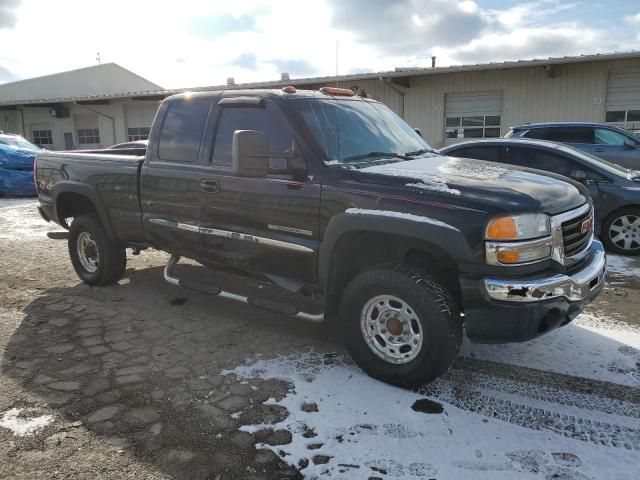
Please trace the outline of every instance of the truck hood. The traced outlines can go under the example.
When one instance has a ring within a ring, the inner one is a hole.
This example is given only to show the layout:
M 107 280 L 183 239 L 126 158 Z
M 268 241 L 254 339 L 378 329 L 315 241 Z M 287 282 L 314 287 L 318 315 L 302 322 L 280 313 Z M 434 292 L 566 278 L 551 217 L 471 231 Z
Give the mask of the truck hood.
M 542 212 L 552 215 L 572 209 L 582 205 L 588 201 L 588 194 L 584 186 L 576 182 L 557 175 L 537 170 L 515 167 L 486 161 L 436 155 L 432 155 L 411 160 L 363 167 L 354 171 L 354 178 L 361 182 L 383 184 L 418 191 L 421 195 L 427 193 L 447 196 L 452 203 L 471 203 L 479 207 L 485 205 L 511 212 Z

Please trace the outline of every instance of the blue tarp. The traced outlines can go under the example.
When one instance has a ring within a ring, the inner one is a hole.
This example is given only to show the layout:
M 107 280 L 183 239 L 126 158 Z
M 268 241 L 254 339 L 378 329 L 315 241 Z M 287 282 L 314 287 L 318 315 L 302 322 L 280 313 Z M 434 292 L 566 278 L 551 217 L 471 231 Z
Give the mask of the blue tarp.
M 0 196 L 34 196 L 37 194 L 33 179 L 33 165 L 37 152 L 28 150 L 15 148 L 11 146 L 0 144 Z

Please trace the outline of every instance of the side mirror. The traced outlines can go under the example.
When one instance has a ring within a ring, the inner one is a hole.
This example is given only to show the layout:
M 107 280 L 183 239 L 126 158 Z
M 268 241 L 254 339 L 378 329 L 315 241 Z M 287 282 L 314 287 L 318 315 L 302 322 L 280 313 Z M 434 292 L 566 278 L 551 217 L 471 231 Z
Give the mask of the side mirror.
M 422 139 L 423 137 L 421 130 L 418 128 L 414 128 L 414 130 Z
M 587 181 L 587 176 L 585 172 L 581 170 L 573 170 L 570 174 L 570 178 L 579 182 L 584 183 Z
M 636 143 L 631 140 L 625 140 L 624 143 L 625 148 L 635 150 L 637 147 Z
M 263 177 L 267 175 L 269 168 L 269 156 L 266 138 L 262 132 L 250 130 L 236 130 L 233 135 L 232 144 L 232 164 L 235 175 L 243 177 Z

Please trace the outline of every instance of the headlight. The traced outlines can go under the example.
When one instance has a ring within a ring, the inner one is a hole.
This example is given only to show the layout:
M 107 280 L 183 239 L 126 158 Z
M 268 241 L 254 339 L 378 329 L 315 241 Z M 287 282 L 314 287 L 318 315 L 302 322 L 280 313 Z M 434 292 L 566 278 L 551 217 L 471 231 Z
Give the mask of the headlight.
M 549 216 L 545 214 L 538 213 L 536 214 L 528 214 L 498 217 L 491 220 L 486 227 L 485 236 L 486 240 L 526 240 L 550 235 L 551 232 Z
M 521 215 L 496 217 L 488 223 L 485 233 L 485 239 L 490 240 L 486 244 L 486 253 L 487 263 L 494 265 L 511 265 L 524 264 L 544 260 L 551 257 L 553 244 L 549 217 L 545 214 L 525 214 Z

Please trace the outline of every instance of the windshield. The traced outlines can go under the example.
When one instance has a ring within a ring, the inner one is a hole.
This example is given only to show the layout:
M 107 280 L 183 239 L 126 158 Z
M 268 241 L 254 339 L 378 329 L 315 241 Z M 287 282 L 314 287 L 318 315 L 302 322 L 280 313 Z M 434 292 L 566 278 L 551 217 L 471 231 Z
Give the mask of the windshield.
M 15 136 L 0 136 L 0 144 L 4 144 L 12 147 L 30 150 L 41 150 L 40 148 L 21 137 Z
M 312 133 L 317 143 L 323 151 L 328 163 L 350 163 L 378 158 L 386 158 L 414 156 L 434 150 L 417 133 L 389 108 L 377 102 L 350 100 L 301 100 L 300 112 L 304 122 Z
M 617 164 L 608 161 L 604 159 L 590 154 L 576 148 L 564 145 L 560 145 L 558 149 L 581 159 L 597 166 L 609 173 L 618 176 L 623 176 L 627 178 L 637 175 L 637 172 L 634 172 Z

